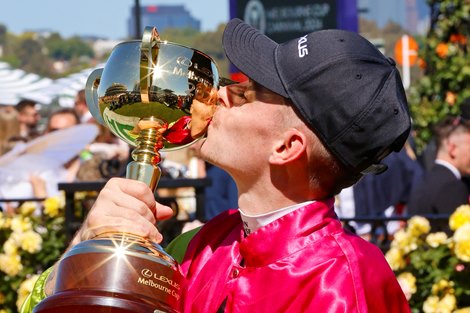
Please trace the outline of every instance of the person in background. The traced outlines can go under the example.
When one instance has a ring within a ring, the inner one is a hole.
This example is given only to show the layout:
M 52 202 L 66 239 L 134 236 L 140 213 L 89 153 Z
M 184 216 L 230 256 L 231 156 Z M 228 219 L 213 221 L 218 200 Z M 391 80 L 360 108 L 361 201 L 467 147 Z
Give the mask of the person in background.
M 465 120 L 470 121 L 470 97 L 468 97 L 464 99 L 465 100 L 461 103 L 460 107 L 461 115 L 460 113 L 461 118 Z M 470 175 L 464 175 L 462 178 L 462 179 L 465 183 L 466 184 L 468 189 L 470 190 Z
M 72 126 L 80 124 L 80 119 L 76 111 L 70 108 L 61 108 L 52 112 L 49 116 L 46 124 L 46 128 L 44 132 L 46 134 L 60 129 L 64 129 Z
M 82 181 L 90 181 L 105 180 L 115 176 L 125 176 L 125 169 L 130 157 L 130 146 L 111 132 L 107 127 L 97 123 L 92 119 L 87 123 L 93 123 L 98 127 L 99 133 L 97 137 L 92 143 L 88 145 L 86 150 L 82 155 L 82 164 L 80 170 L 77 174 L 77 180 Z
M 70 108 L 61 108 L 52 112 L 48 117 L 44 134 L 47 134 L 59 130 L 71 127 L 80 124 L 80 119 L 74 110 Z M 78 156 L 75 156 L 69 161 L 55 174 L 55 182 L 70 182 L 74 181 L 80 166 L 80 160 Z M 39 198 L 43 198 L 50 196 L 47 191 L 46 182 L 42 177 L 33 174 L 30 176 L 30 180 L 35 197 Z
M 18 113 L 18 118 L 20 130 L 20 135 L 26 142 L 38 136 L 39 134 L 38 128 L 38 124 L 40 119 L 40 115 L 36 107 L 37 103 L 31 100 L 24 99 L 19 101 L 15 107 L 15 108 Z
M 407 209 L 409 215 L 422 215 L 437 214 L 450 215 L 458 206 L 469 203 L 470 192 L 462 177 L 466 175 L 470 175 L 470 120 L 462 116 L 450 116 L 443 119 L 435 126 L 434 133 L 437 150 L 437 154 L 434 166 L 425 174 L 422 182 L 412 191 L 409 203 Z M 440 230 L 449 231 L 446 217 L 441 220 L 430 221 L 434 231 Z
M 237 187 L 234 180 L 232 178 L 227 172 L 220 168 L 207 162 L 205 162 L 206 177 L 211 179 L 212 184 L 205 189 L 205 197 L 204 218 L 203 222 L 208 221 L 226 210 L 238 208 L 238 194 Z
M 20 134 L 20 128 L 18 118 L 18 113 L 14 107 L 9 105 L 0 105 L 0 156 L 11 150 L 18 141 L 25 142 L 24 138 Z
M 382 175 L 369 175 L 357 182 L 354 186 L 345 189 L 338 195 L 339 201 L 335 205 L 336 211 L 340 217 L 350 218 L 354 217 L 359 218 L 377 218 L 377 222 L 373 223 L 353 222 L 349 223 L 355 230 L 360 235 L 369 240 L 376 240 L 377 237 L 382 237 L 383 233 L 392 234 L 401 227 L 401 223 L 396 221 L 385 223 L 379 220 L 383 217 L 394 215 L 403 215 L 410 197 L 413 189 L 421 182 L 424 172 L 420 163 L 416 160 L 416 156 L 408 141 L 402 150 L 396 153 L 392 153 L 384 159 L 383 163 L 389 168 Z
M 365 174 L 382 172 L 386 167 L 380 162 L 390 153 L 401 149 L 409 135 L 411 122 L 403 85 L 394 61 L 386 57 L 372 44 L 356 33 L 338 30 L 329 30 L 314 32 L 279 45 L 240 19 L 233 19 L 227 24 L 223 36 L 223 45 L 228 58 L 249 80 L 221 88 L 218 93 L 218 105 L 200 149 L 201 157 L 228 172 L 237 183 L 239 210 L 228 210 L 207 222 L 195 235 L 187 246 L 177 244 L 179 239 L 167 250 L 171 252 L 187 248 L 180 262 L 186 281 L 182 296 L 182 312 L 410 312 L 408 303 L 392 271 L 381 252 L 376 246 L 345 230 L 334 212 L 334 195 L 354 183 Z M 156 221 L 173 214 L 171 208 L 158 204 L 151 190 L 144 183 L 121 178 L 113 178 L 106 184 L 81 228 L 72 241 L 72 245 L 110 231 L 130 232 L 160 242 L 161 236 L 155 226 Z M 54 293 L 55 274 L 50 274 L 44 290 L 41 285 L 34 289 L 49 294 Z
M 18 154 L 13 156 L 0 167 L 2 175 L 0 175 L 0 197 L 10 199 L 21 199 L 28 198 L 37 200 L 38 208 L 39 213 L 42 199 L 59 195 L 58 182 L 70 182 L 74 180 L 80 165 L 80 161 L 78 157 L 70 153 L 71 151 L 64 148 L 63 144 L 73 143 L 75 139 L 84 138 L 68 133 L 57 133 L 61 130 L 75 126 L 79 124 L 79 120 L 74 110 L 70 108 L 62 108 L 52 112 L 49 116 L 44 133 L 33 140 L 25 144 L 25 150 L 18 150 Z M 15 211 L 19 203 L 16 201 L 9 201 L 7 208 L 11 212 Z M 61 152 L 66 154 L 68 161 Z M 82 133 L 78 134 L 74 133 L 78 135 L 85 135 Z M 85 137 L 91 137 L 93 134 Z
M 87 147 L 87 151 L 82 155 L 83 159 L 82 169 L 77 174 L 77 179 L 81 181 L 93 181 L 107 179 L 114 176 L 121 176 L 124 174 L 125 162 L 129 159 L 130 151 L 129 145 L 115 135 L 106 127 L 98 123 L 93 117 L 86 102 L 85 90 L 82 89 L 77 92 L 73 108 L 77 114 L 81 123 L 93 123 L 99 128 L 100 132 L 96 140 Z
M 85 148 L 81 154 L 72 159 L 63 166 L 68 170 L 63 182 L 71 182 L 76 180 L 83 181 L 94 181 L 103 179 L 122 174 L 124 163 L 128 160 L 129 154 L 129 146 L 115 136 L 104 126 L 96 124 L 100 131 L 96 139 Z M 49 117 L 45 133 L 81 124 L 80 118 L 75 109 L 69 108 L 62 108 L 52 113 Z M 95 124 L 94 120 L 89 120 L 89 123 Z
M 77 92 L 74 103 L 74 109 L 78 115 L 81 123 L 86 123 L 90 122 L 94 120 L 91 113 L 90 112 L 86 102 L 85 91 L 86 90 L 82 89 Z
M 0 157 L 11 150 L 17 143 L 17 139 L 23 141 L 20 135 L 20 130 L 18 120 L 18 114 L 14 107 L 15 106 L 0 104 Z M 10 203 L 5 202 L 0 202 L 0 212 L 5 212 L 8 214 L 12 211 Z M 0 183 L 0 198 L 5 198 L 1 193 L 1 187 L 2 183 Z

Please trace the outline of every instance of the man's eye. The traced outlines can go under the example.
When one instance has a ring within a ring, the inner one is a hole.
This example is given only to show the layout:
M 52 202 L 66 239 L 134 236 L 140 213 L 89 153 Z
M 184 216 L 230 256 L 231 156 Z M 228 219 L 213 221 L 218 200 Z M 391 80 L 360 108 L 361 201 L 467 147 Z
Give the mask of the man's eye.
M 248 87 L 243 84 L 240 84 L 236 85 L 228 86 L 228 94 L 232 106 L 237 106 L 242 105 L 248 102 L 248 96 L 247 98 L 248 91 Z
M 246 96 L 244 92 L 239 92 L 241 93 L 237 93 L 236 95 L 239 99 L 240 98 L 246 99 Z
M 247 98 L 246 98 L 244 93 L 242 91 L 241 93 L 237 93 L 233 95 L 233 103 L 236 105 L 241 105 L 247 102 Z

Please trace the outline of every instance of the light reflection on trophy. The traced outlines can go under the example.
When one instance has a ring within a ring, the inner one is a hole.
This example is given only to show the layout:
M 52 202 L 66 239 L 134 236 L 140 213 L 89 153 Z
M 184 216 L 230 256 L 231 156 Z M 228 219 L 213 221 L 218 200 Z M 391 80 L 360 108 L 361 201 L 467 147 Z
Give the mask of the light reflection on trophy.
M 159 150 L 169 151 L 187 146 L 204 135 L 214 111 L 220 82 L 216 65 L 210 57 L 199 51 L 177 44 L 161 41 L 155 28 L 147 27 L 141 41 L 129 41 L 118 44 L 113 50 L 104 68 L 93 71 L 89 77 L 86 86 L 87 103 L 92 114 L 97 121 L 107 126 L 114 134 L 135 147 L 132 156 L 134 160 L 127 166 L 127 177 L 145 182 L 154 192 L 161 174 L 157 165 L 160 160 Z M 180 312 L 180 292 L 184 286 L 184 279 L 176 262 L 159 245 L 141 237 L 125 233 L 107 233 L 77 245 L 65 254 L 59 267 L 55 294 L 45 299 L 35 308 L 35 312 Z

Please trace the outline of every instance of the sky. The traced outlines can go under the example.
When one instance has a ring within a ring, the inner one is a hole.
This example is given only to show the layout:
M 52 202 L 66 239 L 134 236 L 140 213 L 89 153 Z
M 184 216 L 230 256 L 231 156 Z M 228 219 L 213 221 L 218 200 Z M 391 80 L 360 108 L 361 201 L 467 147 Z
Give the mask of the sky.
M 67 0 L 0 0 L 0 24 L 4 24 L 11 33 L 19 34 L 25 31 L 42 29 L 60 33 L 62 37 L 69 37 L 75 35 L 86 35 L 97 36 L 112 39 L 124 39 L 127 35 L 127 21 L 131 13 L 131 8 L 134 4 L 135 0 L 77 0 L 73 1 Z M 140 5 L 184 5 L 193 16 L 201 21 L 201 31 L 214 31 L 220 23 L 226 22 L 229 18 L 229 0 L 140 0 Z

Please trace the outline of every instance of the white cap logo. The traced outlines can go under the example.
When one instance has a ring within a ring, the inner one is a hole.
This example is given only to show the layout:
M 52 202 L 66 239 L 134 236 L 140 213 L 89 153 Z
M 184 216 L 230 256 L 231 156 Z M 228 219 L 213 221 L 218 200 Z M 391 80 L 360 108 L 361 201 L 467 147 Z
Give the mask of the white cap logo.
M 306 55 L 308 55 L 307 40 L 307 35 L 304 36 L 298 39 L 298 53 L 300 58 L 302 58 Z

